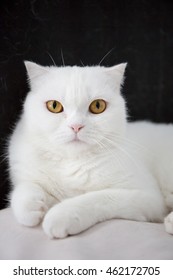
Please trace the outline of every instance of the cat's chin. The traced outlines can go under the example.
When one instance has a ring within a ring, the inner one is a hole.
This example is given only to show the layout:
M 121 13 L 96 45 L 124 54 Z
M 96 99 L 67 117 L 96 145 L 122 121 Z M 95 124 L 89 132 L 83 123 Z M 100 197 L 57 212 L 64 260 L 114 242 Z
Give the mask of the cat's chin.
M 89 145 L 85 142 L 79 139 L 74 139 L 70 141 L 66 144 L 72 145 L 76 147 L 78 147 L 85 146 L 85 147 Z
M 79 154 L 81 157 L 81 153 L 83 153 L 87 152 L 91 150 L 91 146 L 86 142 L 78 139 L 73 139 L 75 140 L 72 140 L 68 142 L 64 145 L 65 151 L 65 153 L 78 156 Z
M 85 144 L 87 143 L 78 138 L 76 138 L 71 141 L 70 142 L 70 143 L 79 144 Z
M 72 145 L 79 146 L 83 145 L 84 146 L 88 145 L 86 141 L 78 137 L 80 136 L 77 135 L 75 135 L 66 143 Z

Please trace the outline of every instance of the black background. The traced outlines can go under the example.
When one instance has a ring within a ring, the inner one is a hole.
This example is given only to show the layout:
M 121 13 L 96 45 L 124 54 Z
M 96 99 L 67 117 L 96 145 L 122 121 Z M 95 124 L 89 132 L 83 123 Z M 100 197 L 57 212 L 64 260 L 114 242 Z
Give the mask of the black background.
M 4 153 L 7 139 L 21 111 L 21 104 L 28 90 L 26 82 L 26 75 L 23 60 L 30 60 L 45 65 L 53 65 L 51 56 L 57 65 L 62 65 L 62 52 L 66 65 L 97 65 L 107 52 L 111 51 L 101 64 L 108 67 L 121 62 L 128 62 L 126 73 L 126 79 L 123 91 L 129 110 L 130 120 L 147 119 L 157 122 L 173 122 L 173 37 L 173 6 L 172 1 L 163 0 L 157 1 L 129 0 L 93 0 L 89 1 L 61 0 L 1 1 L 0 8 L 0 208 L 4 208 L 6 201 L 6 195 L 9 189 L 7 166 Z

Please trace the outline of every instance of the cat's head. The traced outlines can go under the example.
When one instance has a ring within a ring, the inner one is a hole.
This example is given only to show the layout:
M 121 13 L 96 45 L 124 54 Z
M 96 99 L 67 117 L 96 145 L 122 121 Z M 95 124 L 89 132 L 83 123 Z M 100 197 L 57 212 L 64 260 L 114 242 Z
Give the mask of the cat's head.
M 31 89 L 26 99 L 24 106 L 24 112 L 23 117 L 25 120 L 26 129 L 30 130 L 30 133 L 36 137 L 40 138 L 40 145 L 48 146 L 56 153 L 57 150 L 73 151 L 78 152 L 101 148 L 109 149 L 117 139 L 118 142 L 124 135 L 126 120 L 126 114 L 125 103 L 120 93 L 121 87 L 123 80 L 126 63 L 120 64 L 113 67 L 105 67 L 101 66 L 85 67 L 70 66 L 64 67 L 44 67 L 32 62 L 25 62 L 25 64 Z

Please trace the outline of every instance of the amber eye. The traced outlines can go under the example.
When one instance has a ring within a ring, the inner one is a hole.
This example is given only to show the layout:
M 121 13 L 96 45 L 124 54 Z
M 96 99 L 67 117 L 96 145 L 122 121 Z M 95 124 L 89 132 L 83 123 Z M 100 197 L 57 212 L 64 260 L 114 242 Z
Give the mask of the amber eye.
M 55 100 L 49 100 L 51 101 L 47 101 L 46 104 L 48 110 L 53 113 L 59 113 L 63 111 L 63 107 L 61 103 Z
M 99 114 L 105 111 L 106 107 L 106 103 L 105 101 L 101 99 L 96 99 L 98 100 L 95 100 L 90 104 L 89 109 L 91 113 L 95 114 Z

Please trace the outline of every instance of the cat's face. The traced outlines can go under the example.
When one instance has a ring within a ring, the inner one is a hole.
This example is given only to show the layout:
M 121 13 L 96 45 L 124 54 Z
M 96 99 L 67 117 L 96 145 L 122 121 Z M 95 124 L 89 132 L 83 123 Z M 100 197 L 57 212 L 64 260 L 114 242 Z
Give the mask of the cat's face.
M 41 143 L 50 146 L 50 148 L 55 150 L 60 149 L 80 151 L 102 147 L 109 147 L 114 139 L 115 135 L 122 137 L 126 121 L 126 115 L 124 101 L 120 94 L 120 89 L 124 74 L 125 64 L 121 64 L 111 68 L 99 67 L 101 66 L 93 67 L 42 67 L 36 64 L 29 62 L 25 63 L 30 81 L 31 91 L 27 97 L 24 108 L 24 117 L 26 121 L 26 125 L 35 135 L 41 139 Z

